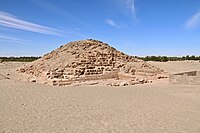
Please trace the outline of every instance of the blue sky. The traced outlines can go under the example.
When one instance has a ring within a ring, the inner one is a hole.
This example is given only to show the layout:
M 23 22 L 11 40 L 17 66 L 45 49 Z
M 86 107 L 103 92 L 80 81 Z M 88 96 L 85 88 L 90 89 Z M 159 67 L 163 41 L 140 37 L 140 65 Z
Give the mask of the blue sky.
M 107 43 L 116 48 L 128 54 L 140 56 L 153 55 L 181 56 L 184 55 L 200 55 L 200 0 L 0 0 L 0 56 L 40 56 L 51 51 L 56 48 L 71 41 L 87 39 L 97 39 Z

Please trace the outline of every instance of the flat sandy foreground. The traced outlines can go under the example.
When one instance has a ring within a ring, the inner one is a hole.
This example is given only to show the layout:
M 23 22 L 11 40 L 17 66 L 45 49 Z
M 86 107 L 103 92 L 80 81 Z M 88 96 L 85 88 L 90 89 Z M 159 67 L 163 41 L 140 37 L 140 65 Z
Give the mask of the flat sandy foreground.
M 65 132 L 78 132 L 82 133 L 89 132 L 133 132 L 172 133 L 184 132 L 189 133 L 200 133 L 200 86 L 186 85 L 172 85 L 165 81 L 161 81 L 151 84 L 140 85 L 125 87 L 86 86 L 78 87 L 58 87 L 20 81 L 21 74 L 17 74 L 14 70 L 23 63 L 1 63 L 0 68 L 0 133 L 15 132 L 19 133 L 24 132 L 28 133 L 33 132 L 46 133 L 54 132 L 58 133 Z M 171 73 L 192 70 L 200 70 L 200 62 L 188 62 L 173 62 L 161 63 L 149 62 L 152 64 L 158 66 Z M 4 79 L 7 72 L 10 79 Z

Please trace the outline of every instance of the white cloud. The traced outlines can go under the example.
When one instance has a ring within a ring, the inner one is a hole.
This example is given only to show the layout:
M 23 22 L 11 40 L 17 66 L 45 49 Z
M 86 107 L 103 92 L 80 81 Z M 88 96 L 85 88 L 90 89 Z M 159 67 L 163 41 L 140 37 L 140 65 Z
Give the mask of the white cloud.
M 110 19 L 106 19 L 105 22 L 105 24 L 107 24 L 118 29 L 121 29 L 121 26 L 114 21 L 115 20 Z
M 29 41 L 21 39 L 20 39 L 8 36 L 4 35 L 0 35 L 0 40 L 12 42 L 19 43 L 25 43 Z
M 128 0 L 128 7 L 127 5 L 128 8 L 131 12 L 135 19 L 136 19 L 136 13 L 135 0 Z
M 128 10 L 128 14 L 131 14 L 132 18 L 133 16 L 134 21 L 138 22 L 136 21 L 138 21 L 136 13 L 136 7 L 135 0 L 120 0 L 122 5 L 126 7 L 125 8 Z
M 185 27 L 189 29 L 196 28 L 198 28 L 200 25 L 200 12 L 199 12 L 195 14 L 186 22 Z
M 2 26 L 15 29 L 23 30 L 37 33 L 49 35 L 65 36 L 69 36 L 70 35 L 60 30 L 45 26 L 37 24 L 22 20 L 19 19 L 13 15 L 5 12 L 1 12 L 0 10 L 0 26 Z

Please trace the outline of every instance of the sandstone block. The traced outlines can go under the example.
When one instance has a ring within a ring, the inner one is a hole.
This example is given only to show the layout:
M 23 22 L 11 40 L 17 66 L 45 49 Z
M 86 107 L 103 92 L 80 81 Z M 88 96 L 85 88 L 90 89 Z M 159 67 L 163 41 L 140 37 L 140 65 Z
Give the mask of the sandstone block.
M 30 79 L 30 82 L 36 82 L 36 79 Z
M 124 81 L 120 83 L 120 86 L 128 86 L 130 84 L 126 81 Z

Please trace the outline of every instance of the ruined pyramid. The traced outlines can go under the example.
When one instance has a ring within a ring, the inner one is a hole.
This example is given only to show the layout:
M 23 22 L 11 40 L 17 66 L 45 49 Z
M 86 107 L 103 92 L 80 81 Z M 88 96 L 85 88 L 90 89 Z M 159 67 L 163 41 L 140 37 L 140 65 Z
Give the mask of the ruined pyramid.
M 150 81 L 155 80 L 159 78 L 164 78 L 160 76 L 163 72 L 162 70 L 158 68 L 148 64 L 145 62 L 133 56 L 130 56 L 123 53 L 110 46 L 107 44 L 97 40 L 88 39 L 86 40 L 71 42 L 45 55 L 41 58 L 33 62 L 27 64 L 23 67 L 19 69 L 20 72 L 32 75 L 39 77 L 45 81 L 49 84 L 62 86 L 67 85 L 71 85 L 78 82 L 78 83 L 97 80 L 102 81 L 109 79 L 128 81 L 131 85 L 139 83 L 146 83 Z

